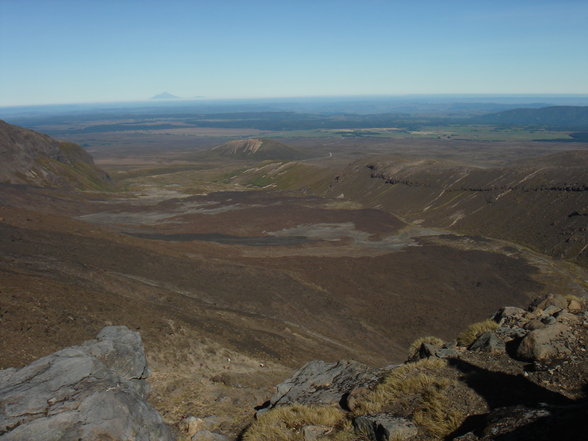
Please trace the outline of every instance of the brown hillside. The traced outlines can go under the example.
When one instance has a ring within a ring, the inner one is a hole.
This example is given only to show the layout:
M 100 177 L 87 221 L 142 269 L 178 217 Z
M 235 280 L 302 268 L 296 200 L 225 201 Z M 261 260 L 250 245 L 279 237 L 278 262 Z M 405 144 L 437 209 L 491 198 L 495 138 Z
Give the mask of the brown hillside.
M 543 253 L 562 258 L 572 259 L 584 264 L 588 264 L 588 152 L 578 151 L 552 155 L 530 161 L 517 163 L 506 167 L 486 168 L 470 167 L 438 160 L 413 160 L 404 158 L 380 158 L 363 159 L 350 165 L 335 179 L 327 193 L 331 196 L 340 196 L 359 201 L 368 206 L 382 207 L 412 222 L 499 238 L 522 243 Z
M 47 187 L 73 188 L 83 190 L 103 190 L 109 187 L 110 179 L 106 173 L 96 167 L 90 155 L 76 144 L 58 141 L 46 135 L 0 121 L 0 182 L 16 184 L 26 184 Z

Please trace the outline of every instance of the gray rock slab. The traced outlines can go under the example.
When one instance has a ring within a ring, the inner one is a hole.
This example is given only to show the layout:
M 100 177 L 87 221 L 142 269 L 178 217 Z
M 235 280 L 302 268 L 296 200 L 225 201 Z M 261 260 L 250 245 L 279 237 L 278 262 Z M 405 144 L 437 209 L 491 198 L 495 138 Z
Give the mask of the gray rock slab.
M 355 361 L 343 361 L 335 362 L 311 361 L 304 366 L 289 379 L 277 386 L 277 390 L 270 401 L 272 407 L 297 403 L 309 405 L 321 405 L 339 403 L 345 395 L 355 388 L 373 384 L 379 380 L 382 371 Z
M 161 417 L 146 401 L 148 370 L 142 343 L 139 334 L 121 326 L 106 328 L 98 334 L 98 338 L 78 346 L 67 348 L 40 359 L 21 369 L 9 369 L 0 371 L 0 441 L 44 441 L 59 440 L 64 441 L 125 440 L 148 441 L 172 441 L 173 436 Z
M 428 343 L 422 343 L 417 352 L 415 359 L 421 359 L 433 357 L 444 358 L 449 358 L 457 356 L 457 351 L 454 347 L 447 345 L 440 346 Z
M 494 332 L 485 332 L 478 337 L 469 347 L 468 349 L 474 351 L 484 352 L 491 353 L 505 353 L 505 345 L 503 341 L 498 338 Z

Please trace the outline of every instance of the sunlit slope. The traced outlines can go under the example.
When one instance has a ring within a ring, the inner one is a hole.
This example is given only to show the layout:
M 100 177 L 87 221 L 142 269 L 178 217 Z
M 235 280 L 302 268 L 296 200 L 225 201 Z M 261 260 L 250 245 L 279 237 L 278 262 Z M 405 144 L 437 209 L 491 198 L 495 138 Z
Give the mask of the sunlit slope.
M 209 151 L 209 155 L 238 159 L 261 160 L 296 160 L 303 159 L 307 157 L 306 153 L 281 142 L 265 138 L 253 138 L 251 139 L 243 139 L 230 141 L 224 144 L 214 147 Z
M 547 156 L 540 160 L 516 164 L 507 167 L 486 169 L 467 167 L 434 161 L 378 160 L 363 160 L 353 164 L 342 173 L 327 193 L 332 196 L 341 195 L 371 205 L 380 205 L 411 221 L 510 240 L 527 245 L 541 252 L 558 257 L 575 259 L 584 264 L 588 262 L 587 238 L 588 210 L 588 152 L 572 152 Z
M 355 161 L 339 172 L 301 163 L 274 163 L 242 172 L 237 180 L 246 184 L 262 183 L 266 186 L 284 190 L 297 190 L 361 204 L 366 207 L 380 208 L 391 212 L 410 222 L 503 239 L 526 245 L 540 252 L 560 258 L 571 259 L 585 265 L 588 261 L 588 151 L 572 151 L 545 156 L 534 160 L 517 162 L 505 167 L 483 168 L 469 166 L 442 160 L 376 156 Z

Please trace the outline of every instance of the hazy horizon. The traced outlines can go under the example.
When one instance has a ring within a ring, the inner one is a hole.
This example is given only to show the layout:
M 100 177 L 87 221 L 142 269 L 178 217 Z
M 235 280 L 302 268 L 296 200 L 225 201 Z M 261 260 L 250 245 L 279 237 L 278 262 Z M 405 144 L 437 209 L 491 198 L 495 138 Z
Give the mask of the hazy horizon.
M 435 101 L 441 103 L 496 103 L 529 104 L 564 105 L 570 101 L 574 103 L 568 105 L 588 105 L 588 93 L 570 94 L 524 94 L 520 93 L 504 94 L 456 94 L 408 94 L 386 95 L 324 95 L 302 96 L 250 97 L 233 97 L 219 98 L 205 97 L 189 98 L 179 97 L 172 99 L 156 99 L 152 97 L 134 100 L 94 101 L 63 102 L 8 105 L 0 105 L 0 109 L 57 107 L 98 106 L 127 106 L 131 107 L 143 105 L 160 106 L 212 104 L 217 104 L 233 103 L 237 104 L 266 103 L 288 103 L 341 102 L 365 102 L 416 103 L 424 101 Z

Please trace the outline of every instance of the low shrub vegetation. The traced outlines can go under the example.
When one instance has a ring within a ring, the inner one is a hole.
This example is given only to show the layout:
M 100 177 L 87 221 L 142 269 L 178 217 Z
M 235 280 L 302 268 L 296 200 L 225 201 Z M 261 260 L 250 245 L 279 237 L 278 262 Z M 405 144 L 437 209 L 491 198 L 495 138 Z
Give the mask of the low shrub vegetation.
M 243 441 L 304 441 L 302 427 L 309 425 L 319 425 L 333 428 L 333 436 L 327 438 L 333 440 L 344 441 L 348 440 L 347 433 L 352 434 L 353 430 L 349 421 L 346 421 L 346 414 L 341 410 L 334 407 L 326 406 L 317 407 L 300 405 L 276 407 L 260 416 L 258 420 L 253 423 L 243 436 Z
M 424 336 L 426 337 L 421 337 L 415 340 L 410 346 L 408 352 L 408 359 L 411 360 L 415 359 L 418 354 L 418 352 L 423 343 L 425 343 L 438 346 L 442 346 L 445 342 L 439 338 L 432 336 Z
M 412 418 L 417 425 L 434 437 L 441 438 L 455 430 L 466 417 L 452 407 L 449 391 L 458 383 L 456 381 L 442 376 L 439 371 L 447 366 L 447 361 L 436 358 L 431 358 L 403 365 L 391 371 L 375 389 L 364 397 L 355 410 L 355 414 L 375 414 L 383 412 L 390 412 Z
M 475 341 L 477 337 L 486 332 L 494 330 L 498 327 L 498 323 L 490 319 L 480 322 L 474 323 L 469 326 L 458 335 L 457 340 L 457 344 L 460 346 L 466 347 Z
M 328 441 L 355 441 L 364 439 L 354 432 L 352 421 L 354 417 L 362 415 L 374 415 L 380 413 L 388 413 L 412 419 L 427 439 L 442 439 L 460 426 L 465 418 L 464 412 L 452 405 L 452 396 L 458 386 L 457 380 L 447 377 L 447 361 L 439 358 L 430 358 L 402 365 L 390 371 L 375 388 L 361 396 L 351 412 L 346 412 L 336 407 L 328 406 L 316 406 L 294 405 L 275 408 L 262 415 L 247 430 L 242 437 L 242 441 L 304 441 L 304 426 L 325 426 L 330 429 L 318 439 Z

